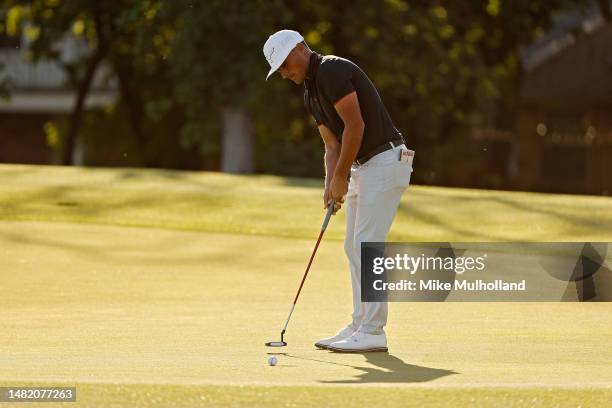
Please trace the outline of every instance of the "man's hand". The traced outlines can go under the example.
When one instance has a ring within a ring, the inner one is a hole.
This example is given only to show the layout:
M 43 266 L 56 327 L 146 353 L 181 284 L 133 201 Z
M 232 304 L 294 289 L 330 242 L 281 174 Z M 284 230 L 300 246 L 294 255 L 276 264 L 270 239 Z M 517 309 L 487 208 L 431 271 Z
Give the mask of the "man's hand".
M 330 189 L 329 187 L 326 187 L 324 193 L 323 200 L 324 204 L 322 209 L 327 210 L 328 206 L 328 204 L 331 200 Z M 344 202 L 344 198 L 342 200 L 334 202 L 334 209 L 333 213 L 334 215 L 338 212 L 337 211 L 341 209 L 342 203 Z
M 330 198 L 336 202 L 343 202 L 344 197 L 347 193 L 348 189 L 348 183 L 347 179 L 342 177 L 334 176 L 330 184 L 329 188 L 330 192 L 329 193 L 331 197 Z

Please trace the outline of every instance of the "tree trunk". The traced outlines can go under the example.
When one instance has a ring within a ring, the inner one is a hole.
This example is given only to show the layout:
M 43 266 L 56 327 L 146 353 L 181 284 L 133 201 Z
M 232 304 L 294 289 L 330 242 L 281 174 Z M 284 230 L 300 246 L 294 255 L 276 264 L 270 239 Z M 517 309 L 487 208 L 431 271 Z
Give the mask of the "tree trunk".
M 115 69 L 119 82 L 119 86 L 121 97 L 127 108 L 130 126 L 138 145 L 138 150 L 141 154 L 141 163 L 145 166 L 152 164 L 147 157 L 146 150 L 146 143 L 145 134 L 142 127 L 144 113 L 142 104 L 135 90 L 131 85 L 133 76 L 131 68 L 120 61 L 115 64 Z
M 513 136 L 510 147 L 510 154 L 506 169 L 506 177 L 507 183 L 515 188 L 522 185 L 528 184 L 521 169 L 521 162 L 529 154 L 523 149 L 526 147 L 524 135 L 521 133 L 527 131 L 523 128 L 521 107 L 522 103 L 522 90 L 526 72 L 521 62 L 518 45 L 512 46 L 514 56 L 517 62 L 512 83 L 505 99 L 506 103 L 502 103 L 502 109 L 507 112 L 503 114 L 511 116 Z M 539 162 L 541 157 L 531 157 Z
M 76 103 L 70 116 L 70 123 L 68 132 L 64 143 L 62 157 L 62 164 L 69 165 L 73 163 L 75 147 L 79 133 L 86 98 L 89 93 L 96 71 L 106 52 L 106 43 L 104 35 L 102 31 L 102 21 L 99 13 L 96 13 L 94 19 L 98 43 L 95 51 L 87 63 L 86 71 L 82 80 L 78 82 Z M 84 144 L 84 139 L 79 142 Z
M 248 114 L 244 109 L 236 108 L 228 108 L 223 111 L 223 124 L 224 130 L 222 146 L 222 156 L 221 171 L 231 173 L 253 173 L 254 169 L 253 156 L 253 141 L 251 120 Z
M 99 64 L 103 57 L 103 51 L 99 48 L 98 48 L 88 63 L 84 78 L 80 81 L 77 90 L 77 95 L 75 105 L 70 116 L 70 123 L 67 135 L 64 141 L 64 146 L 62 158 L 62 164 L 67 165 L 71 165 L 73 162 L 73 155 L 75 150 L 75 146 L 81 124 L 85 101 L 91 87 L 95 73 Z
M 86 148 L 86 144 L 83 136 L 77 135 L 74 145 L 71 164 L 75 166 L 85 166 Z
M 543 119 L 542 114 L 534 107 L 530 109 L 524 107 L 520 110 L 516 130 L 517 128 L 518 145 L 517 164 L 517 176 L 515 182 L 515 188 L 532 191 L 542 188 L 541 171 L 541 165 L 543 145 L 542 137 L 536 131 L 537 126 Z

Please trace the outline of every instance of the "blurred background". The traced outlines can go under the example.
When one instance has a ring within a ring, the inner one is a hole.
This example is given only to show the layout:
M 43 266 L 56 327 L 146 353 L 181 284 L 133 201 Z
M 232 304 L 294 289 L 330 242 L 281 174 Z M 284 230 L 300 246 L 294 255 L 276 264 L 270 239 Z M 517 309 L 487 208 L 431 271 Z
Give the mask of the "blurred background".
M 612 0 L 484 0 L 422 1 L 383 0 L 323 1 L 132 0 L 112 1 L 80 0 L 4 1 L 0 9 L 0 162 L 86 166 L 148 167 L 313 177 L 323 177 L 323 144 L 314 124 L 303 107 L 303 88 L 276 76 L 264 81 L 269 68 L 261 50 L 268 36 L 281 28 L 300 30 L 313 51 L 345 57 L 357 63 L 375 83 L 394 122 L 417 153 L 413 183 L 420 184 L 514 190 L 608 195 L 612 192 Z

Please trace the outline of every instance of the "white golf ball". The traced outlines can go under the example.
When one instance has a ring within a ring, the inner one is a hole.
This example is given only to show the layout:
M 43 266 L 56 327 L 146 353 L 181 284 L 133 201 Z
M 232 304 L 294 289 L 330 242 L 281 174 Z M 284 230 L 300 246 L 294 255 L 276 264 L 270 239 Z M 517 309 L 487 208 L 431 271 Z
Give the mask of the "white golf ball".
M 275 366 L 277 364 L 278 360 L 276 356 L 273 355 L 268 357 L 268 362 L 270 366 Z

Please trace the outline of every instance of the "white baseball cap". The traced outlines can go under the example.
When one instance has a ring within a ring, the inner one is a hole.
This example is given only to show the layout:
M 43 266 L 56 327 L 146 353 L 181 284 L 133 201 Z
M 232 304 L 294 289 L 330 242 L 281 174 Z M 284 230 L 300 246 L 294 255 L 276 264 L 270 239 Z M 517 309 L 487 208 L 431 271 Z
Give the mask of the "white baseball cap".
M 281 66 L 288 55 L 296 45 L 304 41 L 304 39 L 301 34 L 296 31 L 290 30 L 280 30 L 270 36 L 264 45 L 263 50 L 264 55 L 271 67 L 270 71 L 267 75 L 266 80 Z

